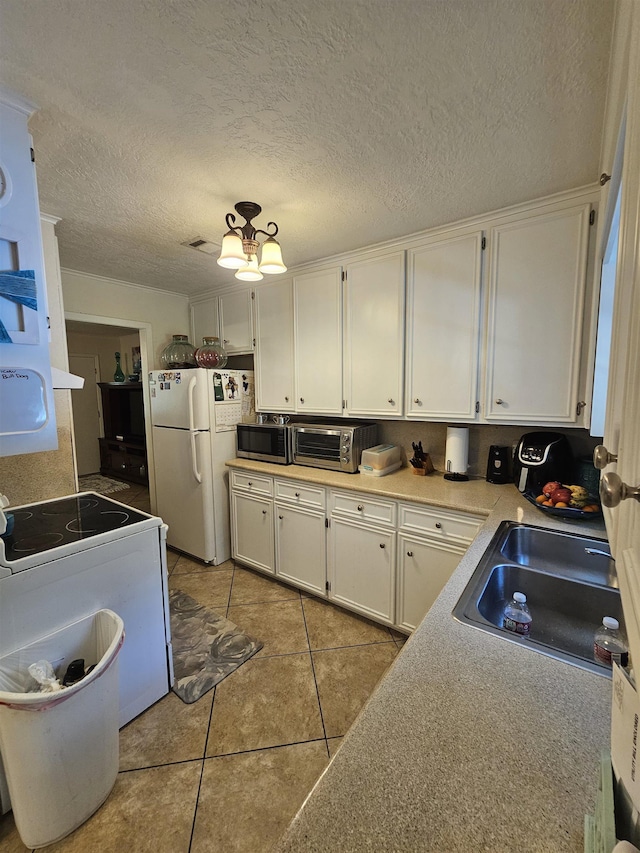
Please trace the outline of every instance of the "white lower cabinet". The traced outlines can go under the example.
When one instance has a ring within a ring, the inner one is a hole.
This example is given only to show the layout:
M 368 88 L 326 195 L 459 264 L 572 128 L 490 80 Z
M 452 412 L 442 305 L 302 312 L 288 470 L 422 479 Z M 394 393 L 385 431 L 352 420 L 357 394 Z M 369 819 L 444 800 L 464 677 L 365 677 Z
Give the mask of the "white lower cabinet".
M 301 507 L 276 502 L 275 511 L 276 574 L 284 580 L 292 583 L 317 595 L 326 596 L 326 539 L 325 512 L 311 510 Z
M 416 628 L 443 588 L 479 529 L 482 518 L 471 513 L 447 510 L 420 504 L 400 502 L 362 493 L 331 489 L 311 483 L 234 470 L 231 474 L 232 555 L 241 563 L 277 576 L 284 581 L 383 624 L 409 632 Z
M 231 496 L 232 556 L 240 562 L 273 574 L 275 573 L 275 562 L 273 520 L 273 500 L 233 490 Z
M 385 624 L 394 625 L 395 532 L 361 525 L 346 519 L 333 517 L 330 522 L 329 583 L 329 599 Z
M 400 628 L 410 631 L 414 630 L 426 614 L 457 566 L 466 549 L 465 546 L 434 542 L 427 539 L 400 533 L 398 537 L 398 568 L 396 624 Z

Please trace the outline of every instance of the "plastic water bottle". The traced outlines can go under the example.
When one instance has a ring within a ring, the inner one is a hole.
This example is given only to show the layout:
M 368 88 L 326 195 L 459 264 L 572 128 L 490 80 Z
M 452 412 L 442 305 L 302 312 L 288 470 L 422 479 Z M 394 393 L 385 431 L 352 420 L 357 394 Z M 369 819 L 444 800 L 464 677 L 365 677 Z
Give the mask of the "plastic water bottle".
M 611 666 L 613 661 L 624 667 L 628 665 L 628 649 L 624 638 L 619 630 L 619 624 L 618 620 L 612 617 L 604 616 L 602 624 L 597 630 L 594 636 L 594 656 L 595 660 L 606 665 Z
M 521 592 L 515 592 L 512 599 L 506 606 L 504 611 L 503 626 L 505 629 L 522 636 L 529 636 L 531 630 L 532 618 L 526 602 L 526 595 Z

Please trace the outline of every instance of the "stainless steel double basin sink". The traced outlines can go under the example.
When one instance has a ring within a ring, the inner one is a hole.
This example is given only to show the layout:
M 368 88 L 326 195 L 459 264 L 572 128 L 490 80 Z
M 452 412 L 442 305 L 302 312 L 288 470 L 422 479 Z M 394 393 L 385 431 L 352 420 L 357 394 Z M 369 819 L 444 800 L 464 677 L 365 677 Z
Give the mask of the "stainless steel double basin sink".
M 497 530 L 453 611 L 453 615 L 457 620 L 566 662 L 605 676 L 611 674 L 611 670 L 593 659 L 593 635 L 605 616 L 615 616 L 624 632 L 622 608 L 614 564 L 606 541 L 504 520 Z M 530 637 L 522 637 L 502 628 L 504 607 L 516 590 L 525 593 L 532 616 L 532 627 Z

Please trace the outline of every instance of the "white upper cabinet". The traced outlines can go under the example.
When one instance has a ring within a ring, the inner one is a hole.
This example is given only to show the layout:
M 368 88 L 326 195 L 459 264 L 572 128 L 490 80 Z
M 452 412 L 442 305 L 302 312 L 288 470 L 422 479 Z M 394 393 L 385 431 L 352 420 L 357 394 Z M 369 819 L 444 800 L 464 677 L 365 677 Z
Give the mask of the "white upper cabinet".
M 218 297 L 212 297 L 208 299 L 197 303 L 191 304 L 192 337 L 191 342 L 196 349 L 202 345 L 204 337 L 220 337 L 219 322 L 219 301 Z
M 520 216 L 515 220 L 489 229 L 490 262 L 486 346 L 486 379 L 483 418 L 492 422 L 540 424 L 571 424 L 576 422 L 589 228 L 590 204 L 565 203 L 547 211 Z
M 32 145 L 27 123 L 36 106 L 0 86 L 0 368 L 0 457 L 51 450 L 58 448 L 53 388 L 50 364 L 47 294 L 43 261 L 43 248 L 38 195 Z
M 433 239 L 407 253 L 407 368 L 406 413 L 408 418 L 468 421 L 476 419 L 477 384 L 481 314 L 481 281 L 482 231 L 446 239 Z
M 345 297 L 345 389 L 347 414 L 354 416 L 382 417 L 403 415 L 404 313 L 404 251 L 398 251 L 391 254 L 351 264 L 346 267 Z
M 256 382 L 256 409 L 263 411 L 280 412 L 294 412 L 294 352 L 293 329 L 293 284 L 291 279 L 279 280 L 255 288 L 256 350 L 255 378 Z
M 303 413 L 342 415 L 342 276 L 340 267 L 336 267 L 294 277 L 294 325 L 296 361 L 295 367 L 296 411 Z
M 252 294 L 250 290 L 239 290 L 220 296 L 220 336 L 223 344 L 228 354 L 253 352 Z

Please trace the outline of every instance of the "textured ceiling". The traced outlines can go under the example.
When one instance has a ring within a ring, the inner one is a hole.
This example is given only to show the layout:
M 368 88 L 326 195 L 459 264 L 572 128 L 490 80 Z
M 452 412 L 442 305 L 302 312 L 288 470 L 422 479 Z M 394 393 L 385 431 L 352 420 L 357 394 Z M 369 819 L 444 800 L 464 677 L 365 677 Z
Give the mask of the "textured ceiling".
M 3 0 L 0 9 L 0 81 L 40 105 L 30 124 L 35 141 L 41 209 L 63 218 L 57 229 L 62 266 L 190 294 L 233 284 L 233 274 L 218 267 L 214 258 L 179 245 L 198 234 L 219 243 L 226 214 L 237 200 L 255 200 L 265 209 L 255 226 L 277 221 L 286 264 L 291 266 L 597 180 L 613 6 L 612 0 L 233 0 L 55 0 Z

